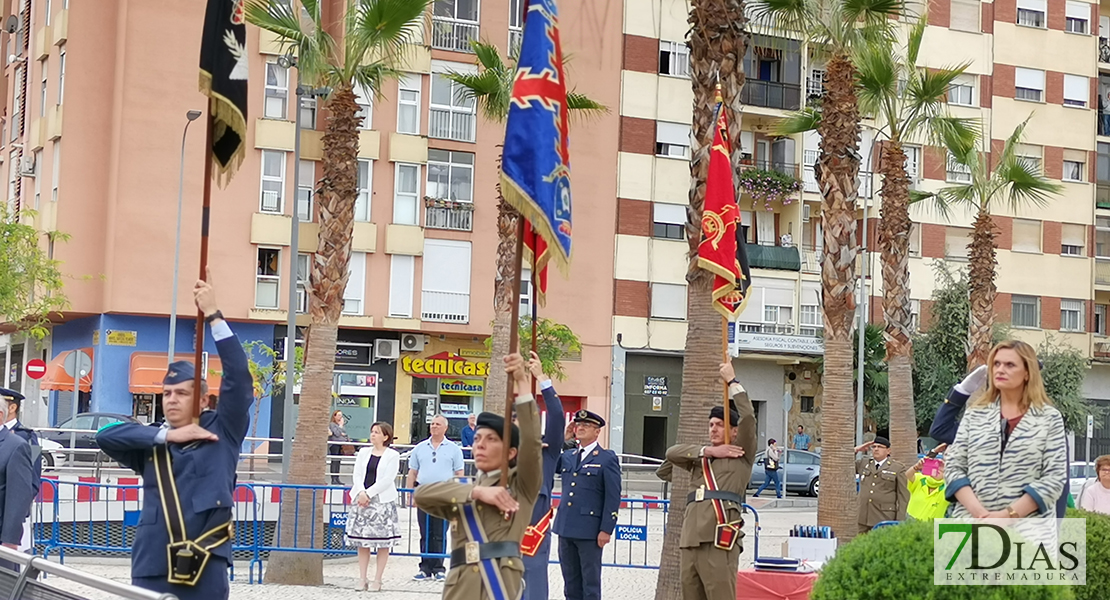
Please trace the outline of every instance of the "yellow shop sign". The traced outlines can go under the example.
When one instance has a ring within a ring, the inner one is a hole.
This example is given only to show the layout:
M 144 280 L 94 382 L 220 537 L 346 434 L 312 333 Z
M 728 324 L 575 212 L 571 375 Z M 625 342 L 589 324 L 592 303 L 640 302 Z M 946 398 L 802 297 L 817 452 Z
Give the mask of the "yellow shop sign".
M 440 380 L 440 391 L 441 395 L 469 396 L 480 396 L 484 395 L 484 386 L 485 382 L 482 380 L 471 380 L 451 379 L 445 378 Z
M 414 377 L 425 378 L 450 377 L 479 377 L 484 378 L 488 376 L 490 363 L 486 361 L 473 361 L 446 351 L 424 358 L 416 358 L 406 355 L 401 359 L 401 367 L 404 372 Z

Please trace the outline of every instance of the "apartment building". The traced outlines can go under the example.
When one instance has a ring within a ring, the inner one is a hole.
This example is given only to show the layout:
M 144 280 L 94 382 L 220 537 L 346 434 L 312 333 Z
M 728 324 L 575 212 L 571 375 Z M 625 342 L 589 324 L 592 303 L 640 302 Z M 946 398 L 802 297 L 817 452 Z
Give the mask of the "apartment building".
M 3 337 L 4 383 L 27 391 L 36 402 L 39 424 L 64 422 L 72 409 L 74 380 L 62 368 L 67 355 L 79 349 L 92 358 L 92 370 L 79 381 L 78 409 L 158 418 L 160 379 L 167 361 L 181 136 L 187 110 L 205 108 L 196 84 L 203 2 L 138 3 L 113 0 L 5 0 L 4 7 L 20 16 L 19 31 L 5 39 L 15 57 L 6 64 L 7 116 L 2 151 L 10 204 L 37 210 L 36 225 L 71 236 L 49 248 L 71 277 L 65 289 L 72 305 L 41 346 L 14 336 Z M 412 47 L 402 78 L 386 84 L 379 97 L 357 89 L 362 111 L 353 251 L 340 328 L 335 379 L 336 404 L 348 413 L 353 438 L 365 438 L 374 419 L 392 422 L 402 443 L 425 437 L 431 416 L 443 412 L 457 428 L 483 406 L 484 374 L 493 369 L 485 346 L 490 330 L 496 245 L 496 164 L 504 126 L 486 122 L 443 74 L 476 70 L 471 40 L 487 40 L 504 51 L 520 37 L 519 0 L 437 0 L 422 45 Z M 261 341 L 283 353 L 290 284 L 298 288 L 298 313 L 305 309 L 304 277 L 319 234 L 313 184 L 320 175 L 327 105 L 309 96 L 297 107 L 296 72 L 278 64 L 282 49 L 274 36 L 248 25 L 247 48 L 251 72 L 246 160 L 226 189 L 213 189 L 210 262 L 222 309 L 243 341 Z M 607 415 L 609 366 L 617 117 L 600 115 L 571 145 L 575 187 L 575 259 L 568 280 L 552 273 L 545 316 L 569 325 L 582 339 L 583 353 L 566 361 L 567 380 L 558 384 L 568 411 L 584 406 Z M 569 76 L 578 90 L 612 107 L 619 99 L 618 2 L 605 15 L 605 3 L 563 7 L 563 51 L 575 56 Z M 191 290 L 197 268 L 204 147 L 203 119 L 185 137 L 184 198 L 176 354 L 180 359 L 195 352 Z M 257 436 L 280 435 L 284 416 L 281 401 L 260 400 Z M 41 383 L 22 378 L 22 364 L 35 356 L 50 363 Z M 325 22 L 337 22 L 345 1 L 325 2 Z M 293 210 L 300 218 L 298 249 L 290 248 Z M 209 371 L 220 371 L 210 339 Z M 299 163 L 293 157 L 295 135 L 302 139 Z M 298 278 L 289 281 L 290 261 L 297 261 Z M 528 303 L 532 291 L 524 285 L 520 302 Z

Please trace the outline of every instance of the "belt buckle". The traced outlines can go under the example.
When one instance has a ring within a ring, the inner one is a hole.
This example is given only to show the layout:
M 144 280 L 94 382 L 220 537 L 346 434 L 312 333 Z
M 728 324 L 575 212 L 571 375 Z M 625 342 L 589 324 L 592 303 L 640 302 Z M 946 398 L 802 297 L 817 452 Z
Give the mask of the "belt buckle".
M 464 547 L 465 551 L 465 560 L 466 564 L 476 564 L 480 562 L 480 546 L 478 542 L 467 542 Z
M 705 500 L 705 490 L 704 486 L 700 486 L 695 493 L 695 501 L 700 502 Z

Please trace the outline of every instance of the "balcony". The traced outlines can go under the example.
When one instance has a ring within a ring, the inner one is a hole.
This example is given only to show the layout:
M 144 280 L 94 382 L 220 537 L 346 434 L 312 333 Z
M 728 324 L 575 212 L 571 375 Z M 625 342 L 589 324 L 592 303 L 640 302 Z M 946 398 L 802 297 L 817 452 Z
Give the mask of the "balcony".
M 1106 108 L 1098 113 L 1098 119 L 1096 123 L 1096 133 L 1100 136 L 1110 136 L 1110 108 Z
M 476 115 L 470 111 L 465 112 L 441 107 L 431 106 L 429 112 L 429 138 L 444 139 L 473 143 L 475 141 Z
M 469 323 L 469 293 L 444 292 L 423 290 L 422 294 L 421 317 L 422 321 L 462 324 Z
M 1110 183 L 1099 183 L 1096 188 L 1096 207 L 1103 209 L 1110 209 Z
M 800 107 L 801 89 L 800 85 L 753 79 L 747 79 L 741 91 L 741 101 L 746 105 L 788 110 L 798 110 Z
M 819 247 L 806 247 L 804 246 L 800 248 L 801 262 L 801 272 L 806 273 L 816 274 L 821 272 L 821 264 L 823 252 Z
M 1096 285 L 1110 286 L 1110 258 L 1103 258 L 1096 258 L 1095 281 Z
M 754 244 L 746 244 L 746 248 L 750 267 L 780 270 L 801 271 L 801 262 L 798 247 L 788 247 Z
M 741 161 L 740 171 L 752 169 L 759 169 L 767 171 L 771 171 L 790 176 L 796 179 L 799 177 L 799 165 L 785 162 L 761 160 L 754 160 L 746 158 Z
M 509 44 L 508 48 L 510 56 L 518 56 L 521 45 L 523 33 L 521 28 L 510 26 L 509 33 Z
M 432 48 L 458 52 L 473 53 L 472 42 L 478 39 L 479 26 L 477 22 L 460 20 L 444 17 L 434 16 L 432 24 Z
M 1098 61 L 1102 63 L 1110 63 L 1110 39 L 1099 37 L 1098 54 Z
M 811 162 L 803 167 L 803 191 L 813 193 L 820 193 L 819 186 L 815 176 L 814 166 Z M 872 173 L 868 171 L 861 171 L 859 174 L 859 179 L 858 198 L 872 198 Z M 808 153 L 817 151 L 805 151 Z
M 461 231 L 472 231 L 474 207 L 473 202 L 463 202 L 431 198 L 425 197 L 425 228 Z

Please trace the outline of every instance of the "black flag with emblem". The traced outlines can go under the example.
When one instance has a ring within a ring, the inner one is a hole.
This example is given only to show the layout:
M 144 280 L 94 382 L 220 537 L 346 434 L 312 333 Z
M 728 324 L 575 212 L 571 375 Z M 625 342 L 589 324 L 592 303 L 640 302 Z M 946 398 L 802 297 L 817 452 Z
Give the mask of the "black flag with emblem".
M 204 23 L 200 56 L 200 90 L 209 97 L 209 115 L 212 131 L 210 152 L 218 170 L 217 178 L 222 186 L 228 182 L 244 159 L 247 116 L 248 67 L 245 40 L 245 20 L 243 0 L 208 0 Z

